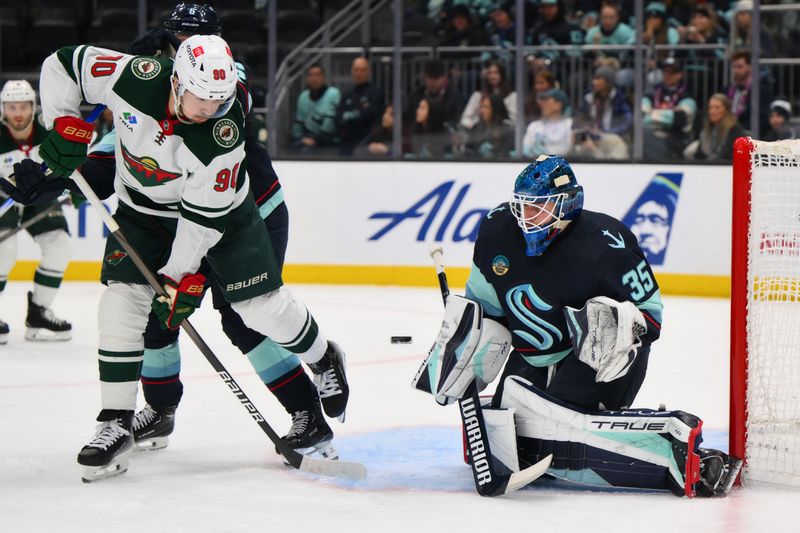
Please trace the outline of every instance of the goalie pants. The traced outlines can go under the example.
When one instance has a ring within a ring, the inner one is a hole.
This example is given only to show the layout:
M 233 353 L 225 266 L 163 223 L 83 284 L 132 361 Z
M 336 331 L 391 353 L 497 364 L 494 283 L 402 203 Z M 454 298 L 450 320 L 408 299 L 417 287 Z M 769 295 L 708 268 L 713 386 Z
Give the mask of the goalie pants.
M 239 325 L 258 330 L 262 337 L 271 334 L 281 348 L 288 348 L 294 355 L 280 354 L 279 359 L 292 362 L 296 370 L 299 366 L 298 356 L 311 364 L 322 356 L 327 346 L 326 338 L 319 333 L 315 320 L 282 284 L 280 269 L 262 219 L 252 199 L 248 197 L 245 202 L 228 215 L 223 237 L 205 256 L 222 298 L 216 301 L 226 301 L 241 316 Z M 109 286 L 101 299 L 99 314 L 100 335 L 99 360 L 103 408 L 129 410 L 135 407 L 136 388 L 143 362 L 143 335 L 148 319 L 153 292 L 112 235 L 108 237 L 101 280 Z M 171 250 L 171 241 L 178 220 L 141 214 L 121 202 L 114 216 L 128 239 L 150 269 L 155 271 L 165 264 Z M 259 351 L 260 345 L 247 354 L 254 364 L 264 359 L 264 350 Z M 316 402 L 316 392 L 307 377 L 307 391 L 312 390 Z M 177 344 L 173 343 L 172 355 L 178 355 Z M 175 357 L 175 379 L 179 363 Z
M 516 349 L 511 352 L 492 402 L 493 407 L 500 407 L 505 379 L 509 376 L 519 376 L 529 381 L 537 388 L 557 399 L 580 408 L 594 411 L 600 409 L 614 410 L 631 406 L 643 383 L 647 369 L 650 347 L 639 347 L 637 356 L 627 374 L 611 382 L 595 382 L 596 372 L 586 364 L 579 360 L 573 350 L 568 355 L 555 365 L 554 375 L 550 376 L 552 372 L 549 367 L 534 367 Z

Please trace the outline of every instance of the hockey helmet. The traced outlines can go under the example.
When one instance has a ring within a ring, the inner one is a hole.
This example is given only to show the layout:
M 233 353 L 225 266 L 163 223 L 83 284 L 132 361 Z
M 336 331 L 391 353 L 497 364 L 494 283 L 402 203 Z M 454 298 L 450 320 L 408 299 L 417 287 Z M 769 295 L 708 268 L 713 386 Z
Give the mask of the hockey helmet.
M 183 2 L 176 5 L 168 19 L 164 20 L 163 27 L 174 34 L 197 35 L 220 35 L 222 27 L 216 12 L 212 6 L 206 4 L 190 3 Z
M 0 122 L 5 123 L 5 104 L 13 102 L 30 102 L 32 105 L 32 118 L 35 114 L 36 110 L 36 93 L 30 83 L 25 80 L 10 80 L 5 83 L 0 91 Z
M 576 176 L 568 162 L 563 157 L 541 155 L 518 175 L 515 182 L 513 196 L 510 204 L 511 210 L 523 232 L 526 243 L 526 255 L 531 256 L 541 255 L 559 233 L 565 229 L 569 223 L 577 218 L 583 208 L 583 188 L 577 182 Z
M 213 35 L 194 35 L 183 41 L 177 51 L 173 65 L 173 77 L 177 79 L 177 84 L 173 84 L 174 104 L 175 113 L 180 119 L 183 115 L 180 108 L 181 98 L 187 90 L 198 98 L 223 102 L 217 111 L 211 118 L 217 118 L 226 114 L 235 100 L 238 77 L 230 48 L 221 37 Z

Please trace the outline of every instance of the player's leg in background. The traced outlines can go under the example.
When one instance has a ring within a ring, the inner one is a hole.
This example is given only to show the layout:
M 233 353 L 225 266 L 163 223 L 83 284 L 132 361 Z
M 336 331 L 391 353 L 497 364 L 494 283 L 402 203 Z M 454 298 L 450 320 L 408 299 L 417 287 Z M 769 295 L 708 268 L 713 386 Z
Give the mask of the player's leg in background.
M 71 256 L 72 251 L 67 223 L 61 207 L 51 211 L 47 217 L 28 228 L 29 233 L 40 248 L 42 258 L 35 272 L 33 291 L 28 293 L 28 311 L 26 321 L 27 328 L 25 338 L 32 341 L 45 340 L 70 340 L 72 335 L 72 328 L 69 322 L 55 316 L 50 309 L 58 291 Z M 29 206 L 24 208 L 22 219 L 23 223 L 46 207 L 37 207 Z
M 6 286 L 9 274 L 15 264 L 17 255 L 17 239 L 15 235 L 0 243 L 0 295 L 2 295 Z M 17 226 L 19 221 L 19 212 L 17 208 L 13 207 L 0 218 L 0 233 L 11 230 Z M 4 344 L 8 343 L 9 325 L 0 319 L 0 344 Z

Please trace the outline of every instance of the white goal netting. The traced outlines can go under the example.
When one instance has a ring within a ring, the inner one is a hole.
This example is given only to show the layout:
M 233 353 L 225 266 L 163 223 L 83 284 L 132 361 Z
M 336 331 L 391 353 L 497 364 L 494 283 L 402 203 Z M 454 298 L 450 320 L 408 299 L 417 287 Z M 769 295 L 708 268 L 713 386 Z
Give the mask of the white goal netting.
M 752 154 L 751 217 L 748 235 L 748 265 L 747 336 L 748 358 L 746 392 L 747 405 L 746 422 L 747 435 L 745 480 L 800 486 L 800 141 L 785 141 L 769 143 L 755 141 Z

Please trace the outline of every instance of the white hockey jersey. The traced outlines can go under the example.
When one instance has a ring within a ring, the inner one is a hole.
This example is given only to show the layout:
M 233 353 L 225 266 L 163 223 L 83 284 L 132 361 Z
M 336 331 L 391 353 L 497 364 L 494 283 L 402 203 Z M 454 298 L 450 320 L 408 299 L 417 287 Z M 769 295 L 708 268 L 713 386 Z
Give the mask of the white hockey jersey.
M 244 164 L 244 116 L 240 105 L 236 102 L 225 116 L 199 124 L 185 124 L 170 118 L 168 103 L 171 90 L 172 60 L 157 57 L 133 56 L 90 46 L 73 46 L 60 49 L 46 59 L 42 67 L 40 93 L 44 122 L 49 129 L 59 116 L 79 116 L 78 108 L 82 100 L 94 104 L 105 104 L 113 113 L 116 136 L 116 166 L 115 189 L 120 201 L 143 214 L 179 218 L 176 235 L 168 262 L 159 272 L 177 280 L 197 271 L 206 252 L 221 239 L 227 214 L 246 200 L 249 189 Z

